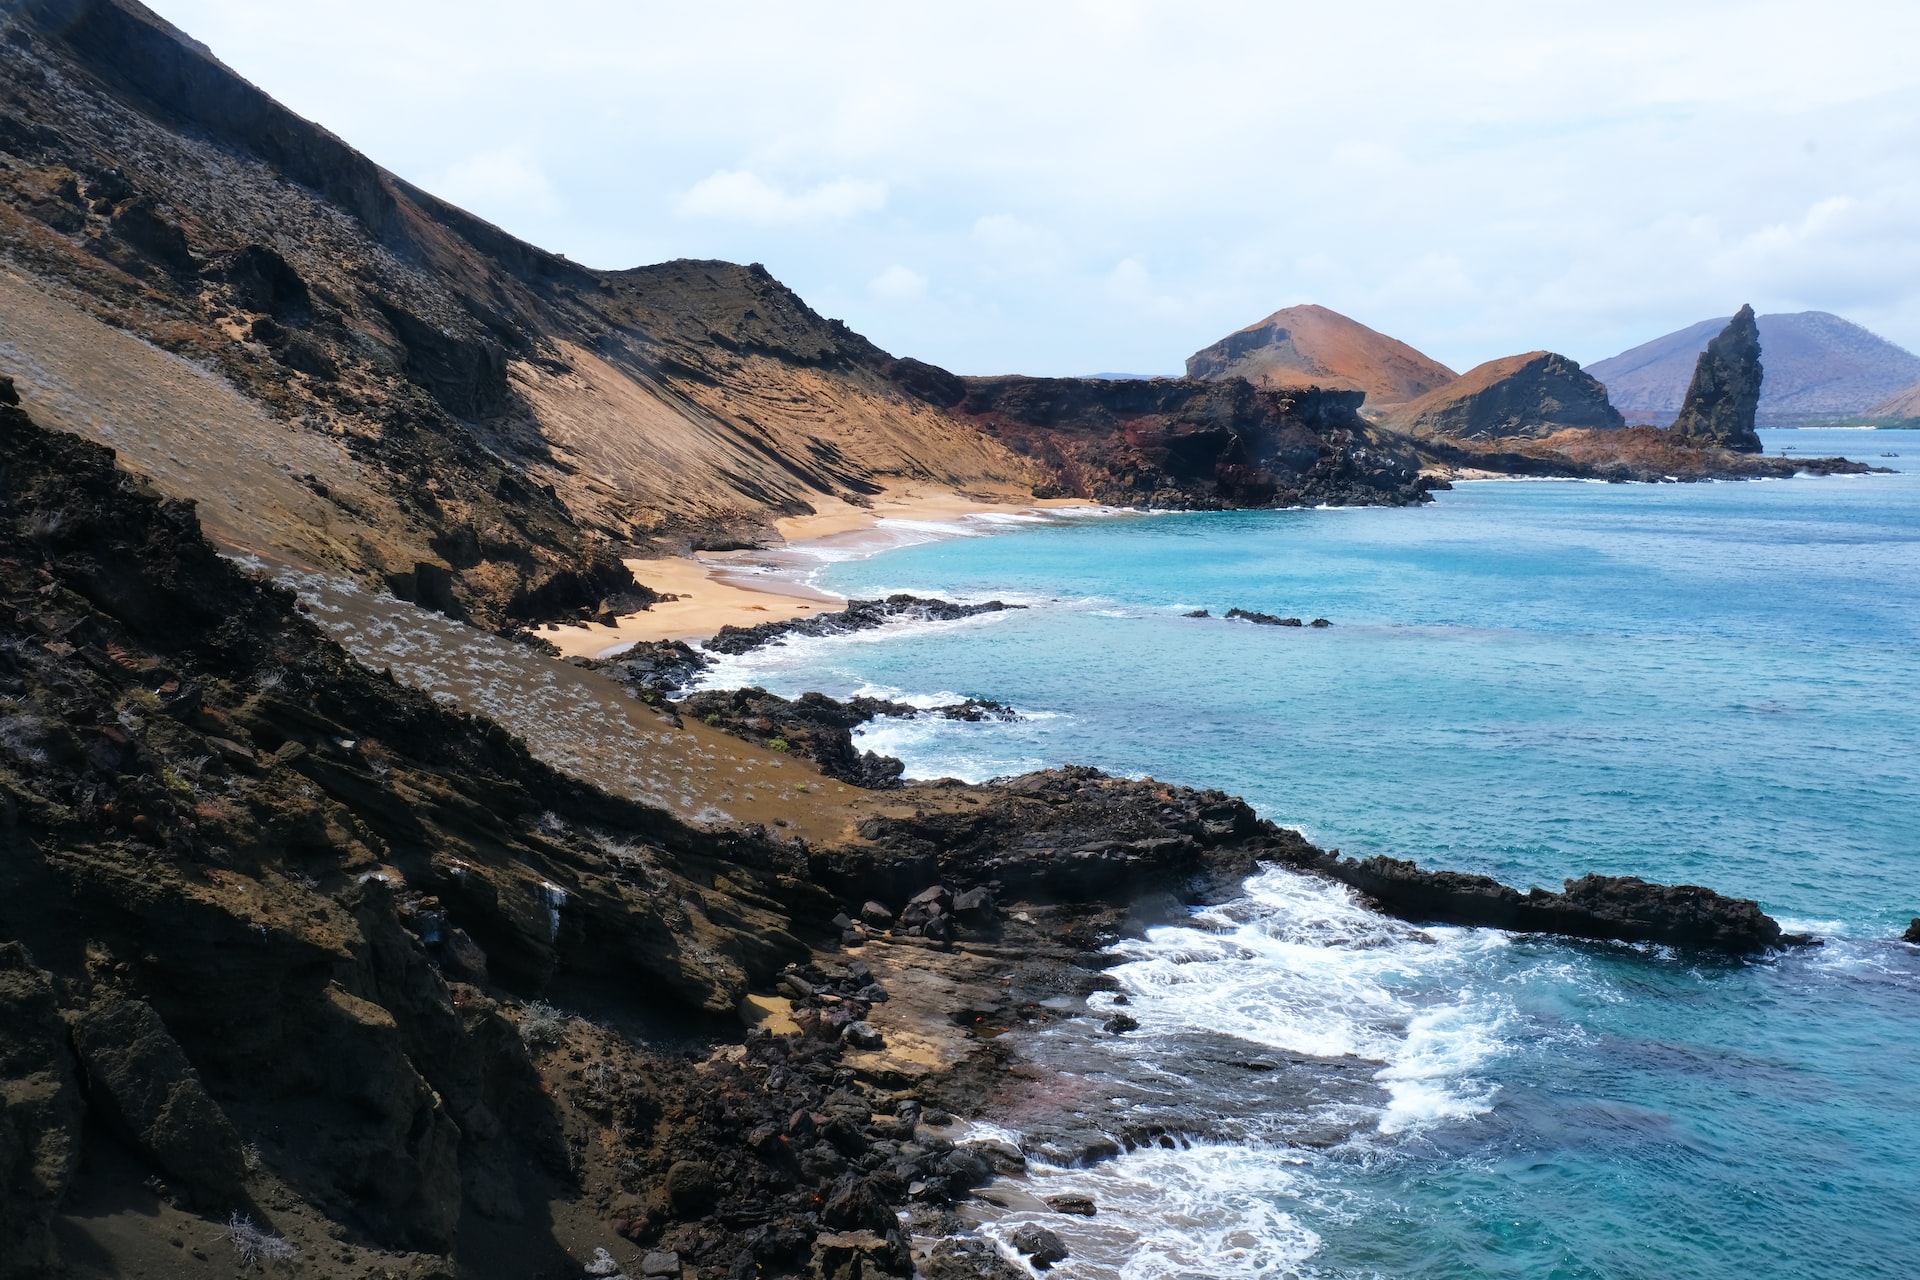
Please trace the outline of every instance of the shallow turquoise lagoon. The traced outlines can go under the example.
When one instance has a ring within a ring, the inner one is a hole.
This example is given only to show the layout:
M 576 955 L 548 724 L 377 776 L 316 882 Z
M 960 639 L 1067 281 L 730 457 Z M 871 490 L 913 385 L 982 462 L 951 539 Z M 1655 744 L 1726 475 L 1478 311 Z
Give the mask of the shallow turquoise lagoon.
M 1149 1036 L 1198 1024 L 1287 1048 L 1378 1056 L 1394 1099 L 1373 1132 L 1331 1153 L 1244 1151 L 1064 1173 L 1114 1203 L 1127 1239 L 1079 1256 L 1056 1275 L 1737 1277 L 1920 1276 L 1920 958 L 1896 938 L 1920 903 L 1920 432 L 1772 432 L 1767 449 L 1860 456 L 1902 474 L 1712 485 L 1469 483 L 1423 508 L 1114 516 L 1022 525 L 822 566 L 820 584 L 859 597 L 901 590 L 1030 606 L 970 621 L 791 643 L 728 662 L 718 679 L 796 692 L 992 697 L 1020 708 L 1021 722 L 883 724 L 864 744 L 905 758 L 912 775 L 984 778 L 1067 761 L 1233 791 L 1324 845 L 1492 874 L 1526 888 L 1594 870 L 1713 885 L 1829 939 L 1826 946 L 1750 965 L 1462 930 L 1360 930 L 1338 892 L 1278 873 L 1253 882 L 1244 901 L 1132 945 L 1121 975 Z M 1328 629 L 1261 627 L 1218 619 L 1230 606 L 1334 622 Z

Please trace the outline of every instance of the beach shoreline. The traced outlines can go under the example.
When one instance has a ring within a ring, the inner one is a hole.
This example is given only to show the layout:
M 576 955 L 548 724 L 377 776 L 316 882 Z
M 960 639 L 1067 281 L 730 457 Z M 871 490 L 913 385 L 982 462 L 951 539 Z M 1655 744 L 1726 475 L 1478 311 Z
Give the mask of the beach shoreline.
M 938 537 L 965 536 L 961 528 L 944 528 L 979 516 L 1043 516 L 1050 511 L 1102 511 L 1099 504 L 1080 499 L 995 499 L 984 495 L 908 487 L 885 492 L 863 507 L 835 499 L 822 500 L 813 514 L 780 519 L 775 527 L 782 542 L 770 547 L 624 561 L 639 582 L 674 599 L 657 602 L 648 609 L 618 616 L 613 623 L 547 624 L 538 633 L 567 657 L 608 657 L 637 642 L 704 640 L 728 625 L 749 626 L 838 610 L 846 599 L 813 587 L 806 579 L 826 562 L 867 556 Z

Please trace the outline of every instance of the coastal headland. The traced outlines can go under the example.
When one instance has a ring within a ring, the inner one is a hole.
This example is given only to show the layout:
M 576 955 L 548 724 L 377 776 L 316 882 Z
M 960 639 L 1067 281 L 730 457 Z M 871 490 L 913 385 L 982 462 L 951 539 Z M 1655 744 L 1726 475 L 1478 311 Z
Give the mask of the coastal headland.
M 1057 1062 L 1024 1059 L 1022 1030 L 1085 1016 L 1110 941 L 1226 893 L 1262 864 L 1334 877 L 1394 915 L 1752 953 L 1782 945 L 1779 928 L 1751 903 L 1615 878 L 1526 894 L 1389 860 L 1341 861 L 1223 794 L 1066 768 L 981 785 L 901 782 L 851 749 L 848 725 L 902 709 L 713 694 L 675 702 L 647 652 L 581 669 L 523 644 L 433 649 L 446 682 L 435 699 L 394 678 L 390 655 L 432 633 L 355 620 L 334 594 L 286 591 L 249 575 L 204 540 L 191 512 L 115 466 L 110 454 L 4 406 L 4 676 L 11 705 L 4 744 L 6 1052 L 20 1086 L 6 1217 L 12 1274 L 29 1275 L 80 1247 L 120 1268 L 189 1275 L 193 1250 L 294 1249 L 319 1273 L 358 1274 L 376 1258 L 409 1274 L 504 1274 L 607 1254 L 617 1265 L 867 1274 L 975 1275 L 967 1193 L 1038 1154 L 1062 1162 L 1233 1133 L 1234 1117 L 1083 1102 Z M 1373 1090 L 1364 1062 L 1297 1058 L 1265 1077 L 1272 1107 L 1297 1110 L 1299 1142 L 1337 1141 L 1320 1111 Z M 574 672 L 601 740 L 597 766 L 565 769 L 567 724 L 530 691 Z M 1032 1151 L 965 1139 L 964 1120 L 1015 1111 Z M 1089 1062 L 1128 1024 L 1112 1017 L 1085 1030 Z M 1199 1057 L 1229 1071 L 1254 1049 L 1224 1040 Z

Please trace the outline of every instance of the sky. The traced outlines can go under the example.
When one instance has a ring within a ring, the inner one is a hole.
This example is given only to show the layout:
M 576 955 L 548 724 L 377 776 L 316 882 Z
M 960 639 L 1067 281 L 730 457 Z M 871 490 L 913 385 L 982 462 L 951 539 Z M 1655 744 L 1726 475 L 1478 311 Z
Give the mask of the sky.
M 1401 339 L 1457 369 L 1543 347 L 1587 363 L 1750 301 L 1761 312 L 1828 309 L 1920 352 L 1920 5 L 1908 0 L 1557 3 L 1551 0 L 1102 3 L 653 3 L 619 0 L 147 0 L 235 70 L 401 176 L 541 246 L 604 269 L 690 256 L 761 262 L 811 304 L 890 349 L 966 373 L 1179 373 L 1186 355 L 1284 306 L 1315 301 Z

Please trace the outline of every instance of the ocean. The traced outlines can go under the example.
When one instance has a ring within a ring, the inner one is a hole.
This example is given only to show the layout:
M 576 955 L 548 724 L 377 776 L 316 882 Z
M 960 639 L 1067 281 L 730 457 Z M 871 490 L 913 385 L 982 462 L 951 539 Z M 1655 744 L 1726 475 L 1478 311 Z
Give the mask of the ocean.
M 1413 928 L 1370 914 L 1341 889 L 1281 870 L 1254 877 L 1241 897 L 1124 944 L 1117 977 L 1142 1028 L 1126 1038 L 1134 1055 L 1193 1031 L 1223 1032 L 1274 1050 L 1377 1058 L 1388 1099 L 1350 1141 L 1319 1150 L 1268 1142 L 1137 1152 L 1087 1169 L 1035 1169 L 1045 1191 L 1084 1190 L 1103 1206 L 1095 1220 L 1050 1221 L 1075 1251 L 1057 1277 L 1920 1277 L 1920 950 L 1898 941 L 1920 895 L 1920 432 L 1762 432 L 1768 451 L 1859 456 L 1900 474 L 1718 484 L 1468 483 L 1419 508 L 1009 518 L 890 530 L 904 545 L 874 556 L 820 559 L 815 584 L 857 598 L 900 591 L 1028 606 L 969 620 L 789 642 L 723 662 L 708 683 L 940 702 L 971 695 L 1013 704 L 1014 723 L 926 719 L 869 726 L 862 745 L 903 758 L 912 777 L 988 778 L 1068 762 L 1232 792 L 1322 845 L 1551 887 L 1590 871 L 1700 884 L 1745 897 L 1825 944 L 1754 962 L 1457 928 Z M 1233 606 L 1333 625 L 1279 629 L 1220 618 Z

